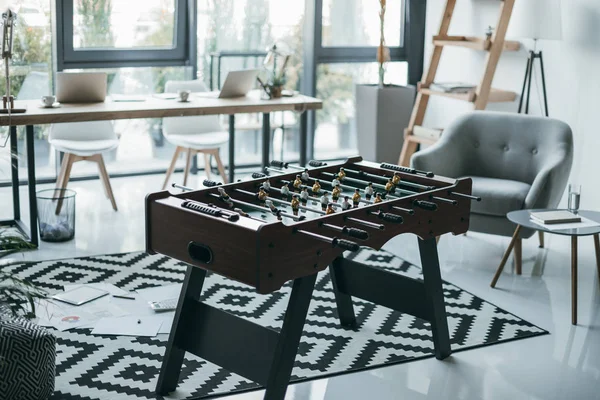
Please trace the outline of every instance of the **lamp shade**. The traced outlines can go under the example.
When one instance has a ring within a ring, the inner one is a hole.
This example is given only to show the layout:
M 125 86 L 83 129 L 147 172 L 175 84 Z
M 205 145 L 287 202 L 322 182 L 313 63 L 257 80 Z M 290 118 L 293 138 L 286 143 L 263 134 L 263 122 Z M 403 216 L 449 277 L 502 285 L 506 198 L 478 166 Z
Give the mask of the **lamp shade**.
M 507 36 L 516 38 L 550 40 L 562 40 L 561 0 L 516 0 L 508 29 Z

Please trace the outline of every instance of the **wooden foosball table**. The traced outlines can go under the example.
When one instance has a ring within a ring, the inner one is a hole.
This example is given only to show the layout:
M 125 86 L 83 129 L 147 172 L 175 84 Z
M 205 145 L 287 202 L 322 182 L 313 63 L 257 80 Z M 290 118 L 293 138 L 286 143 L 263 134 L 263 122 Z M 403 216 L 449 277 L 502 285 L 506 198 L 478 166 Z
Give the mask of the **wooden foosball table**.
M 329 268 L 340 324 L 353 327 L 356 323 L 351 297 L 357 297 L 428 321 L 431 325 L 435 356 L 439 359 L 449 356 L 451 351 L 437 250 L 436 238 L 445 233 L 461 234 L 468 230 L 471 200 L 479 200 L 471 195 L 471 180 L 440 177 L 428 172 L 386 164 L 373 164 L 356 157 L 333 165 L 311 161 L 308 168 L 273 161 L 264 173 L 255 173 L 252 180 L 224 185 L 205 180 L 205 189 L 195 190 L 182 187 L 183 193 L 174 195 L 166 191 L 150 194 L 146 200 L 146 245 L 148 253 L 159 253 L 189 263 L 157 385 L 157 393 L 165 395 L 176 388 L 185 352 L 189 352 L 266 387 L 265 399 L 284 399 L 318 272 Z M 259 325 L 199 301 L 207 270 L 254 287 L 258 293 L 268 294 L 278 290 L 288 281 L 293 281 L 291 294 L 280 332 Z M 362 246 L 379 249 L 392 238 L 405 232 L 418 235 L 423 274 L 423 282 L 344 259 L 343 251 L 356 251 Z

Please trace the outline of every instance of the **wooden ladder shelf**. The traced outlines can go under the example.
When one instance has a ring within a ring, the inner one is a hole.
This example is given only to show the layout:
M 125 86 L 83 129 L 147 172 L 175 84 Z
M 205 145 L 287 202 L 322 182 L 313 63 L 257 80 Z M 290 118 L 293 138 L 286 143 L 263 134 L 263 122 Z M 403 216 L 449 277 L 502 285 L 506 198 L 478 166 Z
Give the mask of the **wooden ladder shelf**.
M 514 6 L 515 0 L 501 0 L 501 9 L 499 19 L 492 37 L 488 38 L 481 38 L 466 36 L 453 36 L 447 35 L 457 0 L 447 0 L 438 35 L 433 37 L 434 47 L 428 69 L 424 73 L 418 87 L 418 92 L 409 124 L 404 133 L 404 142 L 398 165 L 409 166 L 411 157 L 417 150 L 419 144 L 431 144 L 435 142 L 433 138 L 417 136 L 414 135 L 415 126 L 420 127 L 423 123 L 430 96 L 441 96 L 469 102 L 473 104 L 475 110 L 484 110 L 489 102 L 510 102 L 516 100 L 516 93 L 509 91 L 491 88 L 491 86 L 498 62 L 503 51 L 517 51 L 520 47 L 520 43 L 515 41 L 504 41 Z M 477 87 L 473 90 L 466 93 L 451 93 L 435 91 L 430 88 L 435 79 L 444 46 L 452 46 L 473 49 L 487 52 L 486 62 L 483 75 Z

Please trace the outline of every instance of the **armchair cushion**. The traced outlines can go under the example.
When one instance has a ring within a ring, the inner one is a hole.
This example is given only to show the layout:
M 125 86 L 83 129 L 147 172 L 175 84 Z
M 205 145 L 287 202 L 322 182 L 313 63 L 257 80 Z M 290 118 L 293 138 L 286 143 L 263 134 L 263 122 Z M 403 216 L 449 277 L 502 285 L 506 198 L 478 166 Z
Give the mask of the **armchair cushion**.
M 471 212 L 479 214 L 504 217 L 508 212 L 522 209 L 525 203 L 525 200 L 532 186 L 519 181 L 493 178 L 473 176 L 466 176 L 472 179 L 473 183 L 473 194 L 482 198 L 482 202 L 472 202 Z

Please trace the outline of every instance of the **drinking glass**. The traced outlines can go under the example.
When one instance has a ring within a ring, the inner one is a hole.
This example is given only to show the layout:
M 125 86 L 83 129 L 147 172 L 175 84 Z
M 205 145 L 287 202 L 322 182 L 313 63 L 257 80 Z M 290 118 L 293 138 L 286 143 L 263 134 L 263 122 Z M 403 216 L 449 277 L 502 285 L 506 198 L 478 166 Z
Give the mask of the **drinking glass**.
M 568 210 L 574 213 L 578 212 L 580 205 L 581 185 L 569 184 L 568 189 L 569 189 L 568 194 Z

